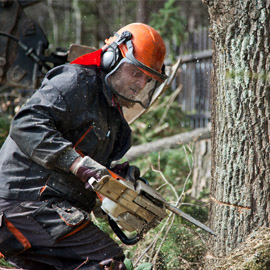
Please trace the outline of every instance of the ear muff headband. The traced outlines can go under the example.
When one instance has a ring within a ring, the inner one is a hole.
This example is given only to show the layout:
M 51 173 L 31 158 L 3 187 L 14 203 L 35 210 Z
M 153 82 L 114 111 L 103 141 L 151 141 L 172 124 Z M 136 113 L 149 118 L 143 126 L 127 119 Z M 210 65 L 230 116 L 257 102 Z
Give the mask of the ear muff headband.
M 117 39 L 111 44 L 107 47 L 105 49 L 102 58 L 102 64 L 101 62 L 102 67 L 105 72 L 110 72 L 118 64 L 120 59 L 121 59 L 120 55 L 120 51 L 118 47 L 121 44 L 126 42 L 130 39 L 131 39 L 132 34 L 128 31 L 124 31 L 121 35 L 120 37 L 118 33 L 115 33 L 116 36 L 118 36 L 118 39 Z

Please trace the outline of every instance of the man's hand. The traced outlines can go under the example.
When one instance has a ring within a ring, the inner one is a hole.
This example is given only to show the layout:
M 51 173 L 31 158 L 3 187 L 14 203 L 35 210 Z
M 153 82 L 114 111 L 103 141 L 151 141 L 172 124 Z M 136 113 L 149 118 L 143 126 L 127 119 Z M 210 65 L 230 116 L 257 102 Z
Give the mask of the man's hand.
M 104 260 L 99 263 L 100 269 L 111 270 L 125 270 L 127 269 L 124 263 L 122 262 L 117 261 L 113 259 L 106 259 L 108 260 Z
M 98 180 L 99 180 L 105 175 L 110 175 L 106 167 L 105 167 L 94 160 L 87 156 L 83 157 L 85 158 L 79 158 L 71 165 L 70 170 L 74 175 L 78 177 L 81 181 L 85 183 L 86 184 L 85 188 L 90 189 L 90 185 L 88 184 L 88 180 L 92 177 L 93 177 Z
M 132 182 L 136 182 L 136 181 L 140 176 L 140 171 L 138 167 L 134 166 L 130 166 L 129 163 L 130 162 L 123 162 L 125 163 L 118 164 L 111 168 L 111 170 L 115 173 L 119 175 L 127 180 L 131 181 Z
M 123 162 L 125 163 L 117 164 L 113 167 L 111 168 L 111 172 L 112 171 L 122 177 L 125 178 L 127 174 L 129 166 L 129 162 Z

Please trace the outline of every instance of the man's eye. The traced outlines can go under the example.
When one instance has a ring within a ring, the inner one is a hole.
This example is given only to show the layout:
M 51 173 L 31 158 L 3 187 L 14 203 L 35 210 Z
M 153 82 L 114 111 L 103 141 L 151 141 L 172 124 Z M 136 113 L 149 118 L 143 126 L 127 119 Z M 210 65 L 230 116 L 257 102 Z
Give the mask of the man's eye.
M 136 77 L 143 75 L 141 74 L 143 73 L 139 70 L 134 70 L 133 72 L 133 76 Z
M 152 80 L 152 78 L 150 77 L 148 77 L 147 83 L 151 82 Z

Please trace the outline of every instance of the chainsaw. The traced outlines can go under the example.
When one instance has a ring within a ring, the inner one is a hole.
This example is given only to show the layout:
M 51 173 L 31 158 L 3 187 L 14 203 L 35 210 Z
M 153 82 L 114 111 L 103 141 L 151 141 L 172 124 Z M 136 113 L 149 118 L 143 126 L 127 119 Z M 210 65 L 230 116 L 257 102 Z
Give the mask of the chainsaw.
M 109 171 L 111 175 L 104 176 L 99 180 L 92 177 L 87 181 L 90 185 L 102 202 L 101 207 L 104 212 L 108 215 L 108 220 L 111 227 L 114 232 L 125 245 L 132 245 L 136 243 L 152 228 L 153 228 L 159 224 L 161 220 L 167 216 L 166 209 L 194 224 L 194 225 L 215 236 L 217 235 L 208 227 L 189 215 L 185 213 L 176 207 L 168 203 L 157 191 L 150 187 L 147 181 L 140 177 L 135 181 L 132 181 L 125 179 L 111 171 Z M 132 237 L 128 237 L 122 230 L 129 232 L 136 232 L 136 235 Z

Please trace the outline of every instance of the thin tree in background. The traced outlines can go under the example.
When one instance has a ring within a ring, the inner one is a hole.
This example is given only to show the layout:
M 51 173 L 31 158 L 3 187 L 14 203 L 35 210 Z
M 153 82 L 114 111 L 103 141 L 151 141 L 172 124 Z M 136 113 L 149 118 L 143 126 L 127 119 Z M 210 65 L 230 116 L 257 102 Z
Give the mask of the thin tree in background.
M 76 44 L 81 44 L 82 28 L 82 21 L 81 10 L 79 4 L 79 0 L 73 0 L 72 5 L 73 5 L 75 20 L 75 40 Z
M 147 0 L 139 0 L 137 1 L 136 16 L 136 21 L 139 22 L 146 23 L 147 21 L 148 16 L 146 6 L 147 8 Z
M 48 12 L 51 23 L 53 26 L 52 30 L 53 34 L 53 43 L 55 44 L 59 44 L 59 33 L 58 29 L 59 29 L 57 20 L 53 6 L 53 0 L 47 0 L 48 8 Z
M 158 13 L 152 14 L 150 24 L 152 26 L 159 31 L 161 35 L 165 40 L 169 42 L 169 55 L 172 60 L 176 57 L 175 52 L 175 46 L 179 46 L 181 41 L 184 39 L 185 26 L 185 21 L 183 16 L 180 16 L 180 7 L 175 0 L 169 0 L 164 3 L 164 7 L 160 9 Z

